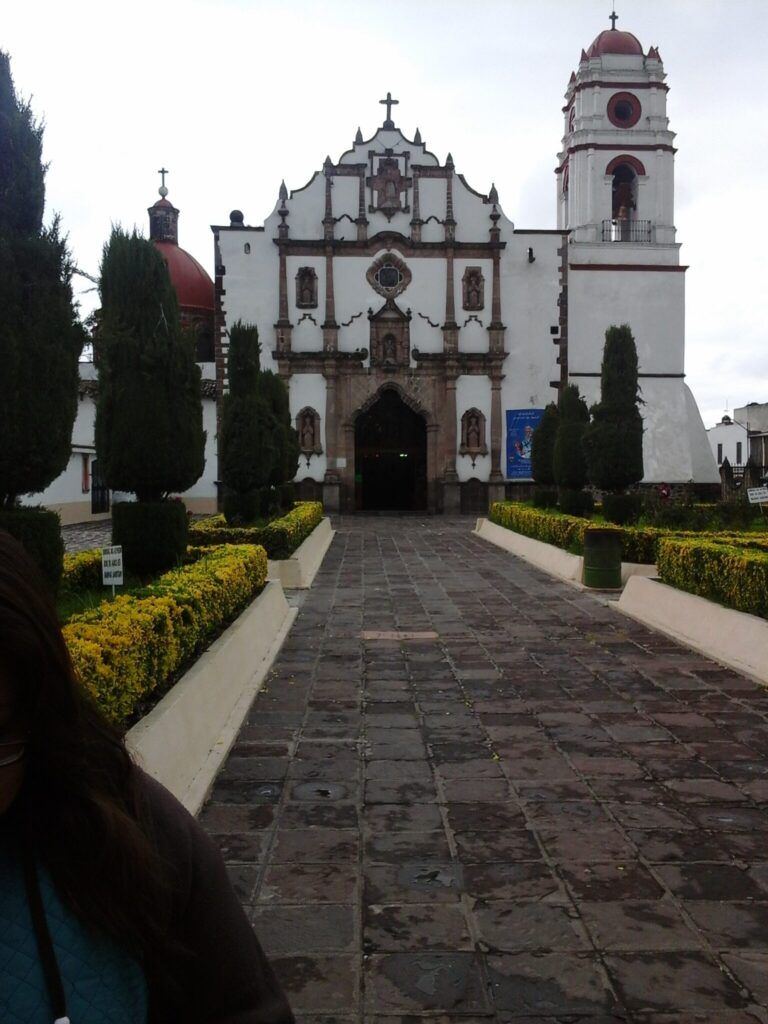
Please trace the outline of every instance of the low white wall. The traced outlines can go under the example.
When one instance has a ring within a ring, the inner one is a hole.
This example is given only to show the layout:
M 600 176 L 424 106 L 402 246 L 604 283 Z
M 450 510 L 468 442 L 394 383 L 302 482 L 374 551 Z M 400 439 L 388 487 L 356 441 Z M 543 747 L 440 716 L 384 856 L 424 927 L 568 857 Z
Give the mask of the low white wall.
M 583 574 L 583 558 L 546 543 L 525 536 L 491 522 L 487 519 L 481 517 L 477 522 L 474 532 L 480 537 L 544 570 L 569 582 L 581 582 Z
M 726 608 L 703 598 L 674 588 L 654 579 L 635 577 L 628 581 L 618 603 L 619 610 L 648 626 L 665 634 L 714 660 L 768 684 L 768 620 Z
M 323 518 L 308 537 L 303 542 L 290 558 L 282 560 L 270 560 L 268 578 L 279 581 L 285 589 L 306 589 L 310 587 L 335 534 L 329 518 Z
M 247 714 L 251 705 L 298 612 L 288 606 L 280 582 L 267 582 L 261 594 L 211 646 L 151 712 L 126 734 L 127 745 L 142 767 L 171 791 L 192 814 L 197 813 Z

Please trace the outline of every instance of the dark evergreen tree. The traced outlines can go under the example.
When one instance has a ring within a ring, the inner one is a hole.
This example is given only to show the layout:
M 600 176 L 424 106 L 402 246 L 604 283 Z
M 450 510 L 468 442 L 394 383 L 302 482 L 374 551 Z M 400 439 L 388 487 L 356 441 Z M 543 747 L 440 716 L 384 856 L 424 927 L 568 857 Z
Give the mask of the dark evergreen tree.
M 103 253 L 100 282 L 101 321 L 96 343 L 100 369 L 96 424 L 96 446 L 103 478 L 112 489 L 135 493 L 139 501 L 160 502 L 168 493 L 186 491 L 200 476 L 204 467 L 205 433 L 203 429 L 199 368 L 195 362 L 194 339 L 181 328 L 177 299 L 165 262 L 153 244 L 134 232 L 129 234 L 115 227 Z
M 256 326 L 238 321 L 230 330 L 228 365 L 229 393 L 224 397 L 219 438 L 220 472 L 225 488 L 225 509 L 228 519 L 250 520 L 258 515 L 259 503 L 255 492 L 269 483 L 274 467 L 279 457 L 274 418 L 269 404 L 260 389 L 259 352 L 258 331 Z
M 64 469 L 70 457 L 72 429 L 77 410 L 78 360 L 86 335 L 76 315 L 71 286 L 73 267 L 56 216 L 50 227 L 43 227 L 46 167 L 42 162 L 42 125 L 35 120 L 30 105 L 16 95 L 8 55 L 0 50 L 0 364 L 3 373 L 0 394 L 0 507 L 12 508 L 20 495 L 44 490 Z
M 555 403 L 550 403 L 545 409 L 539 424 L 532 435 L 531 456 L 531 468 L 534 481 L 537 485 L 551 487 L 555 482 L 553 463 L 554 463 L 554 449 L 559 417 L 558 408 Z
M 582 440 L 585 428 L 589 420 L 589 411 L 576 385 L 568 385 L 562 393 L 559 404 L 557 428 L 553 450 L 553 468 L 555 481 L 560 489 L 581 491 L 587 481 L 586 465 L 582 445 Z
M 584 434 L 584 447 L 589 481 L 598 489 L 612 493 L 620 493 L 643 478 L 642 418 L 639 411 L 638 362 L 634 339 L 629 326 L 625 324 L 620 326 L 612 326 L 607 330 L 601 370 L 601 400 L 591 410 L 592 420 Z
M 274 422 L 274 435 L 277 451 L 269 481 L 271 485 L 278 486 L 293 479 L 297 470 L 300 448 L 298 435 L 291 421 L 288 392 L 282 380 L 271 371 L 267 370 L 260 373 L 259 389 L 270 409 Z

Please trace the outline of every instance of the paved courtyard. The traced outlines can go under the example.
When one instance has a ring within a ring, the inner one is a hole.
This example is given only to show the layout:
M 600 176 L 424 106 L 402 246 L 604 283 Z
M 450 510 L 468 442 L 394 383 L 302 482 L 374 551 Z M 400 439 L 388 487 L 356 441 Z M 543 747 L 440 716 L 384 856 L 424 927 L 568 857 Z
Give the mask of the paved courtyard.
M 471 535 L 471 519 L 373 517 L 339 519 L 339 531 L 263 691 L 259 695 L 200 818 L 222 848 L 236 886 L 302 1022 L 488 1021 L 677 1024 L 753 1024 L 768 1017 L 768 692 L 633 622 L 594 596 L 560 583 Z

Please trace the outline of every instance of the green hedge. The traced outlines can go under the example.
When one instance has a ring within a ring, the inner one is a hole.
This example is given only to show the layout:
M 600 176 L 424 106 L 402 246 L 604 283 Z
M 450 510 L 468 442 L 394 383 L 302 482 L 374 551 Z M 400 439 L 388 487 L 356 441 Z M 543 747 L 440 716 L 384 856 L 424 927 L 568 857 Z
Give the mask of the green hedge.
M 738 545 L 713 539 L 703 539 L 699 536 L 695 538 L 668 537 L 660 539 L 658 546 L 657 567 L 662 581 L 677 588 L 722 604 L 739 611 L 768 619 L 768 545 Z
M 142 702 L 156 692 L 162 693 L 177 672 L 255 597 L 264 586 L 267 572 L 267 557 L 262 547 L 250 545 L 209 547 L 193 564 L 172 570 L 147 587 L 102 603 L 98 607 L 70 618 L 62 629 L 78 676 L 108 716 L 120 724 L 134 716 Z
M 47 580 L 54 592 L 58 589 L 62 573 L 64 548 L 61 532 L 60 518 L 57 513 L 40 507 L 20 507 L 0 510 L 0 528 L 8 532 L 20 542 Z
M 223 543 L 240 544 L 258 544 L 264 547 L 270 559 L 276 560 L 289 558 L 323 518 L 322 502 L 298 502 L 290 512 L 262 527 L 229 527 L 221 514 L 192 524 L 189 531 L 189 543 L 202 546 Z

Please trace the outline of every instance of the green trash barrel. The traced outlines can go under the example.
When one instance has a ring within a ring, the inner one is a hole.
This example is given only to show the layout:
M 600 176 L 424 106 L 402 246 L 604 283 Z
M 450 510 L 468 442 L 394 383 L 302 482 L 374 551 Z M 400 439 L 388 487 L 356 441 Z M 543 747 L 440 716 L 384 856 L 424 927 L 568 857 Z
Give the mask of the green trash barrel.
M 621 587 L 622 544 L 620 531 L 612 529 L 586 528 L 584 535 L 584 565 L 583 582 L 588 587 L 603 589 L 617 589 Z

